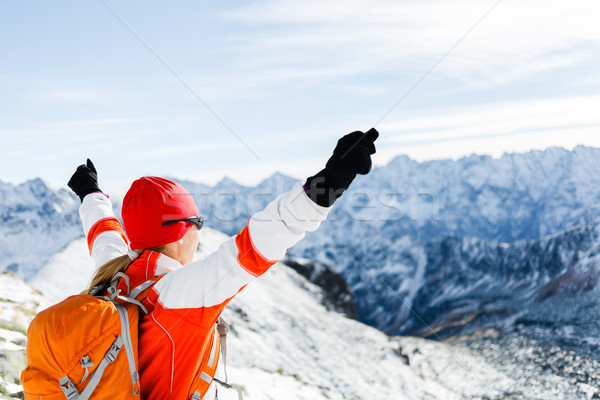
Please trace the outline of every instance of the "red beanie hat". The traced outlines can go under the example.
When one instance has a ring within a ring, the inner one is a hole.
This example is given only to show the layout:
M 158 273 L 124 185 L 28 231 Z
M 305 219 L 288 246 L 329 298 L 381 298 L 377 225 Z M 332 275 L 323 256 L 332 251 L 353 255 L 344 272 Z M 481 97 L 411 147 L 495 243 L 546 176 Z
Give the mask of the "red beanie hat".
M 163 226 L 163 222 L 171 220 L 198 216 L 198 209 L 190 193 L 178 183 L 159 177 L 143 177 L 133 182 L 124 198 L 122 209 L 122 216 L 124 227 L 132 249 L 142 249 L 160 246 L 176 241 L 182 238 L 190 228 L 192 224 L 181 222 Z

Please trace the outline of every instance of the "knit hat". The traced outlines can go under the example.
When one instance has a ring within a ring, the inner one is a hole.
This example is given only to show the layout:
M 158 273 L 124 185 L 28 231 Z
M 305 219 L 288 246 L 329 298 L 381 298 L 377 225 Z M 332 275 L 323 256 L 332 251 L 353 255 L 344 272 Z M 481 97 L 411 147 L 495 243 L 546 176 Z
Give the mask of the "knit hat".
M 163 222 L 171 220 L 198 216 L 198 209 L 190 193 L 178 183 L 159 177 L 143 177 L 133 182 L 123 200 L 122 213 L 123 224 L 132 249 L 142 249 L 160 246 L 182 239 L 192 225 L 184 221 L 164 226 Z

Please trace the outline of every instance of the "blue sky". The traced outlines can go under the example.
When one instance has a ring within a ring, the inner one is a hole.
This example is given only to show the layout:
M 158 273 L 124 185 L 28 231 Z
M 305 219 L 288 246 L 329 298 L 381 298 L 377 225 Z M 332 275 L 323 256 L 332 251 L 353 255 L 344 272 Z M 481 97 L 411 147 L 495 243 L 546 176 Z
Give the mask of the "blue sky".
M 375 124 L 381 133 L 375 163 L 383 165 L 396 155 L 405 154 L 419 160 L 459 157 L 474 153 L 495 155 L 558 146 L 570 148 L 578 144 L 600 147 L 600 3 L 596 0 L 555 1 L 471 0 L 392 1 L 388 0 L 175 2 L 101 1 L 3 2 L 0 14 L 0 136 L 0 180 L 15 183 L 40 176 L 54 187 L 62 187 L 76 166 L 90 156 L 100 171 L 101 187 L 117 192 L 124 191 L 132 180 L 142 175 L 174 176 L 213 184 L 225 175 L 250 185 L 278 171 L 301 178 L 320 170 L 341 135 L 354 130 L 366 130 Z

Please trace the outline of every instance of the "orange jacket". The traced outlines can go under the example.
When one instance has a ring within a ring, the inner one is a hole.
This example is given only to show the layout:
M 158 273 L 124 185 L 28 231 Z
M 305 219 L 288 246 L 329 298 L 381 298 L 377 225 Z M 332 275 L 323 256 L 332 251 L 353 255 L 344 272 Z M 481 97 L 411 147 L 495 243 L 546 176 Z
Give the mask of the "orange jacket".
M 305 232 L 315 230 L 326 217 L 329 210 L 314 203 L 305 194 L 302 184 L 298 183 L 292 190 L 279 196 L 262 211 L 252 216 L 244 229 L 221 245 L 219 249 L 204 259 L 195 261 L 185 266 L 165 255 L 147 250 L 126 270 L 131 288 L 156 275 L 165 275 L 157 283 L 144 301 L 150 313 L 141 316 L 139 335 L 139 366 L 142 400 L 189 399 L 196 393 L 197 398 L 214 398 L 211 385 L 217 366 L 219 354 L 219 338 L 215 331 L 216 320 L 230 300 L 255 278 L 263 274 L 284 255 L 287 250 L 304 237 Z M 113 215 L 110 201 L 100 193 L 92 193 L 84 198 L 80 211 L 91 254 L 97 267 L 114 258 L 126 254 L 128 249 L 127 240 L 120 225 Z

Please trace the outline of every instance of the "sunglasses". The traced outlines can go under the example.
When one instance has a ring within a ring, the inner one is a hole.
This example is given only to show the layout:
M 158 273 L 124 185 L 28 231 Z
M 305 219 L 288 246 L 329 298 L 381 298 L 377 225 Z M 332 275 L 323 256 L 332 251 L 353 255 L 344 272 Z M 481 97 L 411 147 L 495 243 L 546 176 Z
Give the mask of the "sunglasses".
M 199 231 L 202 228 L 203 224 L 203 217 L 199 216 L 200 217 L 192 217 L 181 219 L 169 220 L 162 223 L 162 226 L 166 226 L 174 224 L 180 222 L 187 222 L 191 224 L 196 226 Z

